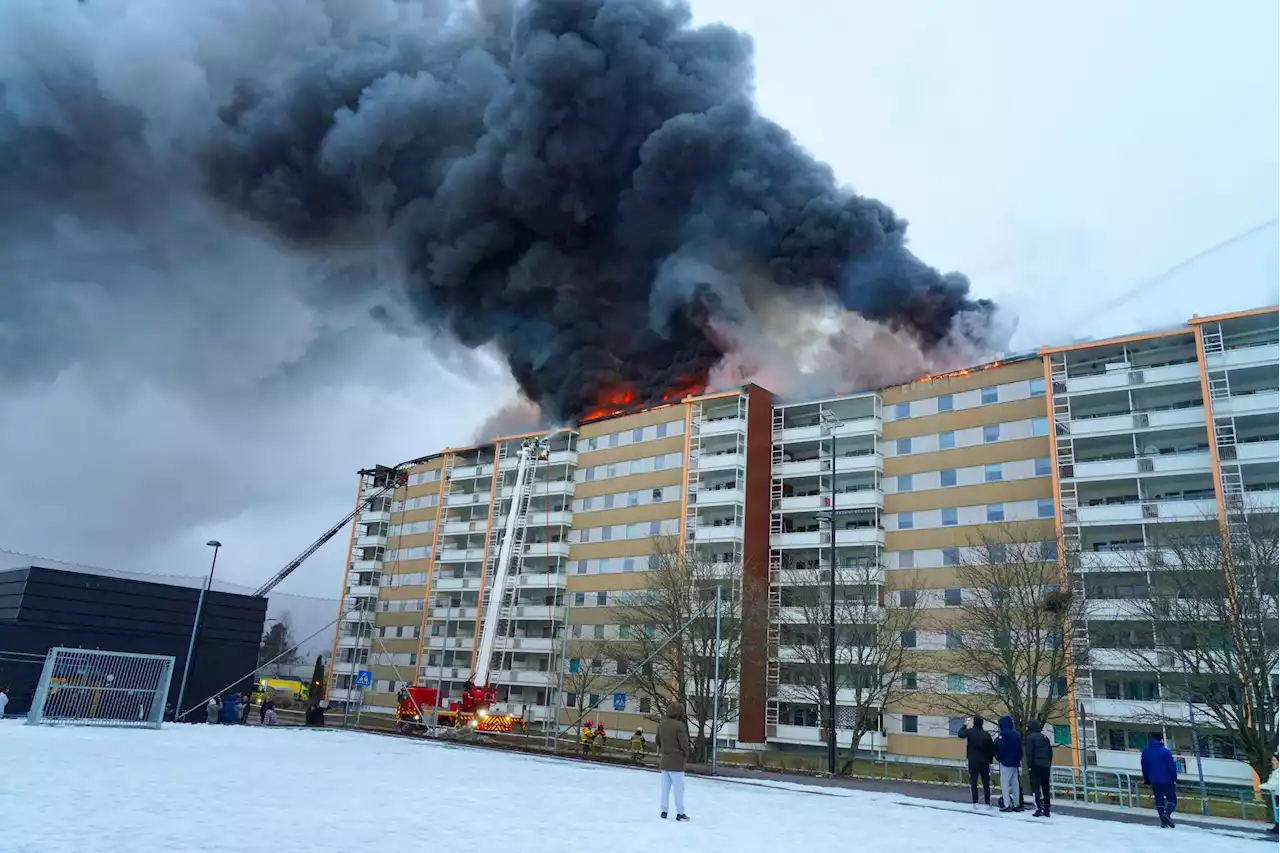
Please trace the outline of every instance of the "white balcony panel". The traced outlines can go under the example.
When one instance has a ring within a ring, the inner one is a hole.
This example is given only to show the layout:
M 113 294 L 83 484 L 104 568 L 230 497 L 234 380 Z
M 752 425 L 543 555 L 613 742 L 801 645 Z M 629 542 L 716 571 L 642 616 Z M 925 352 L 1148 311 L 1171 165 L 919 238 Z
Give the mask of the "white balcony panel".
M 491 680 L 499 684 L 513 684 L 546 687 L 554 686 L 557 680 L 556 672 L 550 671 L 516 669 L 495 671 L 492 675 Z
M 433 584 L 433 590 L 442 591 L 451 591 L 474 590 L 479 588 L 479 577 L 473 577 L 460 578 L 450 577 L 442 577 L 435 580 Z
M 1253 773 L 1248 763 L 1223 759 L 1201 758 L 1201 765 L 1204 769 L 1206 785 L 1253 786 Z M 1118 751 L 1099 749 L 1097 753 L 1097 765 L 1093 768 L 1102 771 L 1120 772 L 1133 776 L 1141 776 L 1141 751 Z M 1196 773 L 1196 761 L 1193 755 L 1175 754 L 1175 758 L 1183 767 L 1180 772 L 1184 781 L 1190 779 L 1193 787 Z
M 1274 511 L 1280 508 L 1280 491 L 1272 490 L 1268 491 L 1249 492 L 1246 496 L 1246 505 L 1253 509 L 1269 509 Z
M 560 621 L 563 617 L 563 606 L 535 605 L 519 605 L 514 608 L 513 617 L 518 619 L 539 620 L 553 620 Z
M 708 524 L 703 524 L 694 528 L 694 539 L 698 542 L 730 542 L 743 541 L 743 530 L 742 526 L 726 525 L 715 526 Z
M 694 505 L 701 507 L 706 506 L 719 506 L 741 504 L 745 501 L 744 491 L 739 488 L 725 488 L 723 489 L 701 489 L 696 492 Z
M 353 662 L 347 662 L 337 661 L 333 663 L 333 673 L 336 675 L 353 675 L 366 665 Z
M 348 595 L 356 597 L 376 597 L 378 593 L 378 587 L 375 585 L 353 585 L 348 588 Z
M 442 637 L 444 636 L 430 636 L 425 639 L 424 647 L 435 649 L 447 649 L 451 650 L 462 649 L 471 649 L 474 642 L 474 637 L 469 636 Z
M 769 737 L 768 741 L 805 745 L 826 745 L 825 733 L 823 729 L 816 727 L 785 725 L 778 725 L 776 735 Z M 886 737 L 879 732 L 869 732 L 864 734 L 859 743 L 859 750 L 882 752 L 887 746 Z M 852 734 L 851 730 L 840 730 L 837 734 L 838 746 L 847 750 Z
M 1261 346 L 1243 347 L 1229 350 L 1219 353 L 1208 354 L 1205 359 L 1207 369 L 1211 371 L 1232 368 L 1274 365 L 1280 360 L 1280 344 L 1273 343 Z
M 771 534 L 771 547 L 782 548 L 810 548 L 830 545 L 829 537 L 824 531 Z M 836 546 L 857 546 L 884 545 L 884 531 L 877 528 L 857 528 L 857 529 L 837 531 Z
M 528 527 L 566 526 L 572 523 L 572 513 L 567 511 L 540 511 L 535 508 L 531 508 L 527 515 Z
M 520 587 L 535 588 L 563 588 L 567 581 L 567 573 L 562 573 L 531 572 L 518 575 L 518 583 Z
M 1150 614 L 1149 605 L 1140 599 L 1090 599 L 1085 602 L 1088 618 L 1102 621 L 1140 619 L 1144 611 Z
M 741 453 L 704 453 L 699 455 L 696 461 L 696 470 L 705 471 L 729 469 L 745 466 L 745 455 Z
M 445 506 L 488 505 L 491 495 L 487 490 L 480 492 L 456 492 L 450 493 L 445 496 Z
M 379 560 L 353 560 L 351 563 L 351 572 L 372 571 L 382 570 L 383 562 Z
M 357 547 L 374 547 L 385 546 L 387 542 L 387 538 L 385 535 L 381 536 L 360 535 L 355 538 L 354 545 Z
M 1117 721 L 1158 724 L 1162 722 L 1168 725 L 1189 725 L 1188 705 L 1184 702 L 1122 700 L 1097 699 L 1083 699 L 1086 714 L 1096 720 Z M 1195 713 L 1200 722 L 1208 718 L 1207 709 L 1202 706 L 1196 706 Z
M 574 492 L 574 483 L 570 481 L 558 480 L 537 481 L 532 484 L 531 495 L 535 497 L 548 496 L 572 496 Z M 514 494 L 514 485 L 500 489 L 500 498 L 509 500 Z
M 559 641 L 551 638 L 521 637 L 504 638 L 500 637 L 496 641 L 498 649 L 522 652 L 543 653 L 548 653 L 559 650 Z
M 458 466 L 451 469 L 449 475 L 450 481 L 466 480 L 482 477 L 492 477 L 493 469 L 492 463 L 485 463 L 487 464 Z
M 835 504 L 837 510 L 883 508 L 884 502 L 883 493 L 874 489 L 866 489 L 854 492 L 845 492 L 837 494 Z M 785 512 L 824 511 L 830 508 L 829 495 L 820 494 L 800 497 L 786 497 L 781 500 L 780 509 Z
M 1257 442 L 1247 442 L 1236 445 L 1237 460 L 1243 462 L 1266 462 L 1274 464 L 1280 457 L 1280 442 L 1274 441 L 1261 441 Z
M 1260 415 L 1275 415 L 1280 409 L 1280 392 L 1270 391 L 1251 394 L 1233 395 L 1213 401 L 1213 410 L 1215 417 Z
M 372 637 L 368 635 L 364 636 L 343 636 L 338 638 L 337 647 L 341 649 L 344 648 L 368 648 L 372 642 Z
M 1149 671 L 1152 667 L 1163 665 L 1172 670 L 1172 664 L 1161 660 L 1161 653 L 1153 650 L 1098 648 L 1090 648 L 1088 655 L 1088 668 L 1094 670 L 1132 671 L 1136 670 Z
M 710 420 L 703 420 L 697 428 L 697 437 L 705 437 L 745 432 L 746 426 L 745 418 L 733 417 Z
M 525 544 L 524 554 L 529 557 L 567 557 L 571 546 L 566 540 L 559 542 L 537 542 Z
M 473 620 L 477 618 L 477 607 L 471 606 L 463 606 L 461 607 L 435 607 L 430 610 L 430 618 L 437 620 Z
M 440 562 L 469 562 L 483 560 L 485 552 L 483 548 L 477 547 L 475 548 L 445 548 L 440 550 L 439 555 Z
M 391 519 L 391 512 L 386 510 L 378 511 L 372 511 L 366 510 L 361 513 L 359 519 L 360 523 L 379 523 L 377 522 L 389 523 Z
M 445 521 L 439 528 L 440 534 L 445 535 L 464 535 L 470 533 L 486 533 L 488 526 L 488 519 L 482 519 L 466 521 Z

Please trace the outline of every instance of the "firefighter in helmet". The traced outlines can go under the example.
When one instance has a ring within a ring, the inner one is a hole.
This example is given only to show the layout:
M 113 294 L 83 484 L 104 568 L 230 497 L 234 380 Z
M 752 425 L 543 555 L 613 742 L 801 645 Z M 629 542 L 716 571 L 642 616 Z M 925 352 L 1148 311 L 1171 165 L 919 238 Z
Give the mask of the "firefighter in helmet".
M 646 743 L 642 729 L 638 728 L 632 736 L 630 740 L 631 752 L 633 760 L 637 763 L 643 763 L 646 752 Z
M 594 736 L 594 746 L 604 749 L 607 745 L 607 736 L 605 728 L 602 722 L 597 724 Z
M 588 755 L 594 736 L 592 725 L 592 721 L 587 720 L 583 726 L 580 736 L 580 745 L 582 755 Z

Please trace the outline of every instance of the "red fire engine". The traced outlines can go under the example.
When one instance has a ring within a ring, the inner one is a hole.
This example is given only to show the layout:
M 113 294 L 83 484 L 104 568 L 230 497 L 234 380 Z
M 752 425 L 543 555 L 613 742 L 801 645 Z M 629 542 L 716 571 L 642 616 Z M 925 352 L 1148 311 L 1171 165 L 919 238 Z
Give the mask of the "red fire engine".
M 530 438 L 524 441 L 519 451 L 512 500 L 493 573 L 479 645 L 476 651 L 473 675 L 464 686 L 460 700 L 450 702 L 447 708 L 440 707 L 441 697 L 436 688 L 419 686 L 401 689 L 397 711 L 397 731 L 424 734 L 434 727 L 489 734 L 504 733 L 524 729 L 524 719 L 508 713 L 496 713 L 492 710 L 497 701 L 496 688 L 488 681 L 497 640 L 509 622 L 512 605 L 508 586 L 523 549 L 528 506 L 535 466 L 548 460 L 549 448 L 547 440 Z

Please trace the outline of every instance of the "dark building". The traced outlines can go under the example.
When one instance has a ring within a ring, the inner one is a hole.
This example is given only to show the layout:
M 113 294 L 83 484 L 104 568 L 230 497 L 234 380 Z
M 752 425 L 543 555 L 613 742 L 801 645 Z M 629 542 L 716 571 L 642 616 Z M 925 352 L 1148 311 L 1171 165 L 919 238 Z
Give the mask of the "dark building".
M 40 659 L 54 646 L 173 656 L 176 662 L 168 702 L 176 702 L 200 590 L 190 587 L 35 566 L 0 571 L 0 686 L 9 686 L 9 713 L 24 713 L 29 708 L 40 674 Z M 184 703 L 189 707 L 232 684 L 243 688 L 255 667 L 267 609 L 266 598 L 211 590 L 206 596 Z

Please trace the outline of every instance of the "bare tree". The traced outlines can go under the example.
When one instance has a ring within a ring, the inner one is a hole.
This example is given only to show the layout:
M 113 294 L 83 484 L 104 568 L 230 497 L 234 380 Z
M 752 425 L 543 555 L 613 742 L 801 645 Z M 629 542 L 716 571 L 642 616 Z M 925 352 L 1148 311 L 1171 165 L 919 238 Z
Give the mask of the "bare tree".
M 963 715 L 1007 713 L 1023 733 L 1031 720 L 1048 721 L 1066 711 L 1073 668 L 1069 667 L 1069 640 L 1085 623 L 1084 597 L 1060 586 L 1059 542 L 1038 540 L 1021 529 L 1006 525 L 971 537 L 969 546 L 952 552 L 961 589 L 961 600 L 952 606 L 956 617 L 941 622 L 956 675 L 965 677 L 967 688 L 962 692 L 947 693 L 950 706 Z
M 768 614 L 744 616 L 743 599 L 749 572 L 742 567 L 716 562 L 699 553 L 684 553 L 677 538 L 663 537 L 655 542 L 645 589 L 626 595 L 619 607 L 620 637 L 605 643 L 605 654 L 619 662 L 619 670 L 639 694 L 650 699 L 659 715 L 668 703 L 675 702 L 684 706 L 694 727 L 695 760 L 702 760 L 706 754 L 713 723 L 713 707 L 718 706 L 716 730 L 737 717 L 738 705 L 736 700 L 741 658 L 754 621 Z M 720 681 L 717 686 L 714 676 L 717 654 L 715 592 L 718 585 L 721 589 L 720 626 Z
M 836 689 L 852 695 L 852 703 L 837 708 L 836 728 L 851 730 L 849 750 L 845 754 L 841 775 L 850 772 L 860 739 L 868 732 L 878 729 L 879 712 L 897 691 L 910 653 L 903 645 L 903 635 L 918 628 L 920 613 L 914 580 L 906 584 L 895 602 L 884 602 L 883 568 L 874 562 L 860 562 L 837 570 L 835 600 L 837 630 L 833 652 L 830 631 L 832 593 L 826 570 L 802 573 L 811 577 L 801 580 L 793 570 L 786 577 L 802 581 L 784 590 L 783 605 L 798 616 L 783 627 L 782 644 L 786 652 L 787 695 L 817 706 L 820 727 L 827 732 L 832 664 L 834 656 Z
M 566 652 L 566 657 L 563 687 L 565 694 L 574 696 L 574 700 L 569 706 L 577 710 L 575 729 L 580 727 L 591 708 L 587 697 L 603 689 L 606 685 L 607 678 L 604 673 L 604 659 L 600 644 L 576 639 L 570 643 Z
M 1133 617 L 1151 624 L 1154 650 L 1131 650 L 1129 657 L 1140 668 L 1156 676 L 1164 701 L 1195 705 L 1205 726 L 1224 731 L 1239 747 L 1258 776 L 1265 781 L 1271 771 L 1271 758 L 1276 754 L 1278 697 L 1275 672 L 1280 663 L 1277 595 L 1280 584 L 1280 532 L 1274 510 L 1234 506 L 1229 527 L 1215 520 L 1158 530 L 1153 549 L 1133 553 L 1132 571 L 1144 575 L 1148 595 L 1131 600 Z M 1187 725 L 1180 708 L 1157 721 L 1166 724 Z

